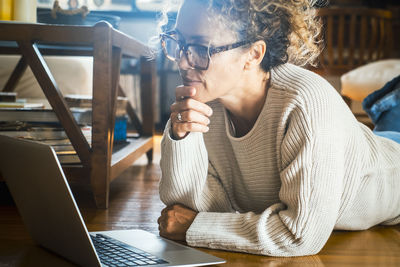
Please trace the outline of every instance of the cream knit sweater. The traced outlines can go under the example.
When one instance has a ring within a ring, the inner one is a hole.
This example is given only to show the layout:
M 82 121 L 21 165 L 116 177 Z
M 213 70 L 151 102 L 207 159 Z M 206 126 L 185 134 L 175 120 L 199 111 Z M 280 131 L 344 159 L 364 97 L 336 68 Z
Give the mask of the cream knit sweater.
M 170 138 L 170 123 L 167 124 L 162 143 L 160 198 L 167 205 L 180 203 L 199 212 L 185 237 L 189 245 L 275 256 L 291 256 L 317 254 L 327 241 L 333 229 L 362 230 L 381 223 L 388 224 L 400 224 L 400 145 L 390 140 L 374 135 L 372 131 L 357 121 L 339 95 L 326 81 L 314 73 L 290 64 L 285 64 L 271 70 L 271 85 L 263 108 L 252 130 L 240 139 L 233 137 L 226 111 L 217 101 L 209 103 L 213 110 L 209 133 L 191 133 L 182 140 L 176 141 Z

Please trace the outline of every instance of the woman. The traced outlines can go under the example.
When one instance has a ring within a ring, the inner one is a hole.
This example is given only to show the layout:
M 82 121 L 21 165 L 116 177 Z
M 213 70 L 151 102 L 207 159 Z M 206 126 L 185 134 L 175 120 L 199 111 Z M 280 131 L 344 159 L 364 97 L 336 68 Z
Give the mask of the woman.
M 313 73 L 288 62 L 302 65 L 313 62 L 319 52 L 315 40 L 320 27 L 314 18 L 312 8 L 307 0 L 261 0 L 257 1 L 241 0 L 185 0 L 180 8 L 174 29 L 160 35 L 166 57 L 177 62 L 184 85 L 176 87 L 176 101 L 171 107 L 171 117 L 167 124 L 162 143 L 160 198 L 167 205 L 158 221 L 161 236 L 176 240 L 186 240 L 189 245 L 275 256 L 298 256 L 318 253 L 327 241 L 333 229 L 360 230 L 379 224 L 396 224 L 400 222 L 400 145 L 389 139 L 377 136 L 368 128 L 358 123 L 340 96 L 325 80 Z

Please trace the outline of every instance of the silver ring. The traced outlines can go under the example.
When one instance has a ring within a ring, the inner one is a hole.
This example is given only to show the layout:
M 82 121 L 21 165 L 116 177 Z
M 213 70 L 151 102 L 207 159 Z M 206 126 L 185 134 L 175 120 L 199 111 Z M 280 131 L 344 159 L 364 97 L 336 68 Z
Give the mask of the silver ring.
M 181 122 L 182 121 L 182 117 L 181 113 L 178 113 L 177 116 L 177 120 Z

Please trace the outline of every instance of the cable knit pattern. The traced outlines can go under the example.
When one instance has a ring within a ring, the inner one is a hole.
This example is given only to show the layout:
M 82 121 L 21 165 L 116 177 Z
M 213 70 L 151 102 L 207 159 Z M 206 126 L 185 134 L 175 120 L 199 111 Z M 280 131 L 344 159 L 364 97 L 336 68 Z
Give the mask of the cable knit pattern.
M 366 229 L 377 224 L 400 224 L 400 145 L 391 140 L 376 136 L 371 130 L 357 121 L 339 95 L 326 81 L 314 73 L 290 64 L 285 64 L 271 70 L 271 85 L 263 108 L 253 128 L 245 136 L 238 138 L 231 135 L 228 114 L 221 104 L 216 101 L 209 103 L 213 110 L 209 133 L 191 133 L 182 140 L 176 141 L 170 138 L 170 121 L 167 125 L 162 142 L 160 198 L 167 205 L 179 203 L 200 212 L 187 232 L 186 238 L 189 245 L 275 256 L 291 256 L 317 254 L 327 241 L 333 229 L 357 230 Z

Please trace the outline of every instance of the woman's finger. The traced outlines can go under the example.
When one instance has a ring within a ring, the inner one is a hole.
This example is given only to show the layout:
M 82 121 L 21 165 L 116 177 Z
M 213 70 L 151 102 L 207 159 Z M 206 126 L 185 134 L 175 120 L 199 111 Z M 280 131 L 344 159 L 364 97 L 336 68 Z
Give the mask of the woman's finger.
M 184 119 L 178 120 L 177 115 L 177 113 L 173 113 L 171 116 L 172 128 L 172 132 L 173 138 L 178 140 L 183 138 L 190 132 L 200 132 L 205 133 L 209 131 L 208 123 L 207 124 L 203 124 L 195 122 L 189 122 L 182 120 Z M 209 122 L 208 117 L 207 119 L 206 117 L 203 122 Z M 202 116 L 204 115 L 199 115 Z
M 175 102 L 171 106 L 171 113 L 176 112 L 180 112 L 188 110 L 194 110 L 203 114 L 206 116 L 210 117 L 212 114 L 212 109 L 208 105 L 198 101 L 191 98 L 189 98 L 184 100 Z
M 178 137 L 183 137 L 180 135 L 184 135 L 188 132 L 202 132 L 204 133 L 209 131 L 209 127 L 198 123 L 190 122 L 183 122 L 179 123 L 174 123 L 173 126 L 173 132 L 178 134 Z
M 177 113 L 175 113 L 175 112 L 171 114 L 171 119 L 172 123 L 177 123 L 192 122 L 201 124 L 206 126 L 210 123 L 210 119 L 202 114 L 196 111 L 192 110 L 186 110 L 188 111 L 184 111 Z
M 168 206 L 164 208 L 161 212 L 161 217 L 165 216 L 168 211 L 169 209 L 170 211 L 170 207 Z
M 176 101 L 180 101 L 186 98 L 189 98 L 195 96 L 196 92 L 196 88 L 187 86 L 181 85 L 175 88 L 177 89 L 175 91 L 176 95 Z

